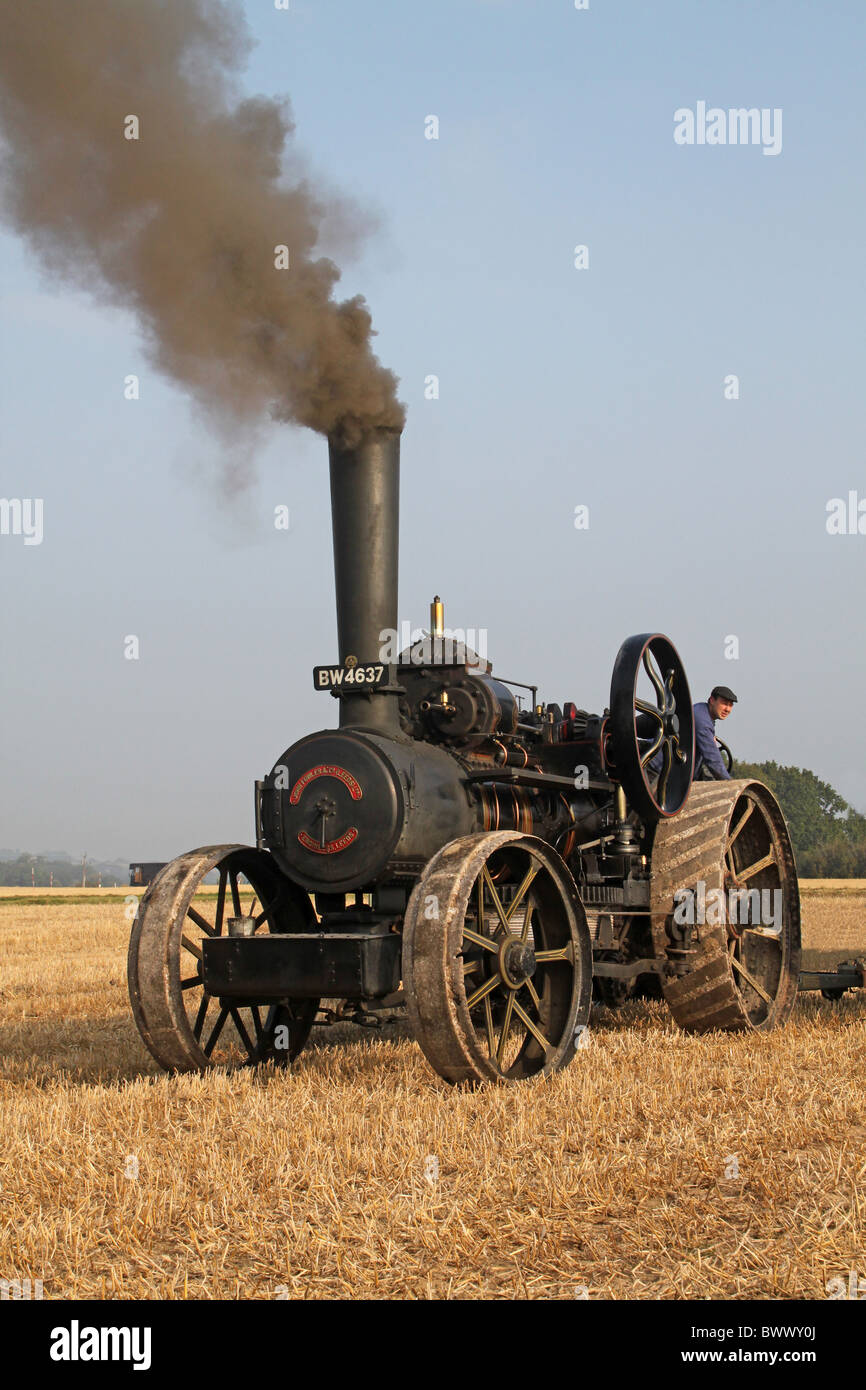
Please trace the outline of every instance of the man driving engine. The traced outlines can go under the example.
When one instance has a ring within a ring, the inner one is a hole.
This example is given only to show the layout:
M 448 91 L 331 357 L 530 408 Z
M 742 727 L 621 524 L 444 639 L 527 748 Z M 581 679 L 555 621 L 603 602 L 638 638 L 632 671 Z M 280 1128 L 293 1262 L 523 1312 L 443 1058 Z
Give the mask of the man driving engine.
M 738 697 L 726 686 L 715 686 L 708 700 L 694 705 L 695 757 L 694 780 L 721 780 L 730 779 L 730 774 L 724 766 L 715 736 L 715 724 L 717 719 L 724 720 L 729 716 Z

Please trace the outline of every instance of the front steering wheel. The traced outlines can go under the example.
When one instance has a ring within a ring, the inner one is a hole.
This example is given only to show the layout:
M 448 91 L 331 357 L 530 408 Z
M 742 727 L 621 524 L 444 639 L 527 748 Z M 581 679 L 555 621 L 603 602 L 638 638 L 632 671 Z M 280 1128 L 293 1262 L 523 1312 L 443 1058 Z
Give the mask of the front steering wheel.
M 672 643 L 662 633 L 630 636 L 621 646 L 614 665 L 610 697 L 612 758 L 608 760 L 608 773 L 622 784 L 629 802 L 643 819 L 652 822 L 673 817 L 684 805 L 690 791 L 694 762 L 694 734 L 692 701 L 683 665 Z

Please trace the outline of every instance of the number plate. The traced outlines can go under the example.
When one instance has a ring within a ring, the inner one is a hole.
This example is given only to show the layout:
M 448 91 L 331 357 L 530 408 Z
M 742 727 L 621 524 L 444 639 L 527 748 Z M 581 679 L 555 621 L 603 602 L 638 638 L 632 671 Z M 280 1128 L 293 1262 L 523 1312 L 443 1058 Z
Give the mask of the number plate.
M 387 665 L 380 663 L 359 664 L 353 667 L 341 666 L 316 666 L 313 671 L 314 688 L 318 690 L 361 689 L 369 689 L 384 683 L 387 678 Z

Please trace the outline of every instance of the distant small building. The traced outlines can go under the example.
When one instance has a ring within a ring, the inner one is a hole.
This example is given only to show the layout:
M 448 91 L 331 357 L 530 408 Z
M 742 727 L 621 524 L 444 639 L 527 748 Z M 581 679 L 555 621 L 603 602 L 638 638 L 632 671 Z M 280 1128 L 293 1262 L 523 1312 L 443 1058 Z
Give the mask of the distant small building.
M 156 876 L 165 866 L 165 862 L 139 862 L 129 864 L 129 886 L 145 886 L 150 884 Z

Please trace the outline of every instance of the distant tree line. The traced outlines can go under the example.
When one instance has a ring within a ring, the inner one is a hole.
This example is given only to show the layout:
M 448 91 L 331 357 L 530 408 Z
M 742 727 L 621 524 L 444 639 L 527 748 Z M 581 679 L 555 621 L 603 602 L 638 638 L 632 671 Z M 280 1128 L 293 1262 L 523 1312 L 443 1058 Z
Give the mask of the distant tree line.
M 42 856 L 22 853 L 16 859 L 0 862 L 0 887 L 48 887 L 53 882 L 53 887 L 82 887 L 82 865 L 73 861 L 49 859 Z M 127 882 L 116 865 L 111 867 L 88 863 L 86 867 L 86 886 L 95 888 L 101 871 L 103 886 L 113 886 L 115 880 L 120 884 Z
M 866 817 L 855 810 L 828 784 L 820 780 L 810 770 L 779 765 L 775 762 L 749 763 L 735 761 L 732 775 L 737 778 L 752 778 L 764 782 L 776 795 L 786 818 L 792 838 L 799 876 L 809 878 L 866 878 Z

